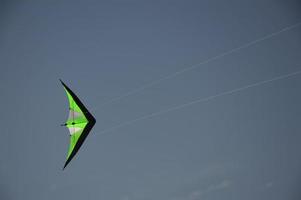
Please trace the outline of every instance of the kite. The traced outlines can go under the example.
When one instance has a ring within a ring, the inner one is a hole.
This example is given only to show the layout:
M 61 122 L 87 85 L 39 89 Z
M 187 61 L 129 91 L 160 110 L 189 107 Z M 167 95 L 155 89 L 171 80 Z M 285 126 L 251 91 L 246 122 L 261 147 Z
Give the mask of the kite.
M 63 170 L 66 167 L 76 154 L 80 148 L 96 122 L 95 118 L 92 115 L 83 104 L 76 95 L 72 92 L 70 88 L 66 86 L 64 82 L 60 80 L 67 94 L 68 99 L 69 103 L 69 115 L 67 120 L 65 124 L 62 124 L 62 126 L 66 126 L 69 130 L 70 134 L 70 142 L 66 161 L 64 165 Z

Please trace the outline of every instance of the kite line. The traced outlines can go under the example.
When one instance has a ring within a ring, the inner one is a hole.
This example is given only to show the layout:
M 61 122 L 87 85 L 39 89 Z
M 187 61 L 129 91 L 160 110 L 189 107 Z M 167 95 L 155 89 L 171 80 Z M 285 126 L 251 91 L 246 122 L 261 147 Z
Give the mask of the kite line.
M 283 75 L 277 76 L 273 78 L 266 80 L 261 81 L 247 85 L 234 89 L 222 92 L 215 95 L 210 96 L 203 98 L 199 98 L 189 102 L 179 105 L 155 112 L 124 122 L 110 128 L 104 130 L 99 133 L 99 135 L 102 134 L 106 134 L 104 133 L 110 132 L 118 128 L 132 124 L 138 121 L 139 121 L 151 118 L 157 116 L 165 114 L 169 112 L 177 110 L 196 104 L 210 101 L 215 99 L 221 97 L 234 94 L 234 93 L 241 92 L 248 89 L 259 86 L 276 81 L 285 79 L 301 74 L 301 70 L 295 72 Z
M 161 78 L 157 79 L 130 91 L 114 98 L 100 105 L 99 107 L 95 108 L 95 110 L 96 110 L 105 105 L 110 104 L 114 102 L 129 96 L 135 94 L 144 90 L 160 83 L 168 79 L 170 79 L 188 71 L 195 69 L 201 66 L 224 57 L 230 55 L 239 51 L 245 49 L 265 40 L 269 39 L 289 30 L 299 27 L 301 24 L 301 22 L 294 24 L 281 29 L 277 31 L 266 35 L 262 37 L 252 41 L 244 44 L 240 46 L 210 58 L 201 62 L 188 67 L 182 69 L 167 75 Z

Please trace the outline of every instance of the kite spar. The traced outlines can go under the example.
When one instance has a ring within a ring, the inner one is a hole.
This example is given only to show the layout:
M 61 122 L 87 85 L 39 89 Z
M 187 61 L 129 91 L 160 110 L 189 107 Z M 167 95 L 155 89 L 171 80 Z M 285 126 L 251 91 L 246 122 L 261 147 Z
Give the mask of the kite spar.
M 67 156 L 67 159 L 64 165 L 63 170 L 66 167 L 76 154 L 82 145 L 91 130 L 95 124 L 96 120 L 79 99 L 71 90 L 70 88 L 66 86 L 64 82 L 60 80 L 67 94 L 68 99 L 69 103 L 69 116 L 65 124 L 61 126 L 65 126 L 69 129 L 70 135 L 70 141 L 69 148 Z

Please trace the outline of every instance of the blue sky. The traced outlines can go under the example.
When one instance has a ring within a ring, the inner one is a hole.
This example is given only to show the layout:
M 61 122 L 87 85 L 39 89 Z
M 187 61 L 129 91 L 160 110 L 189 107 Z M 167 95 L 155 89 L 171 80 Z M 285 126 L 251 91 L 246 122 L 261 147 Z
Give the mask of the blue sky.
M 235 0 L 225 1 L 115 1 L 33 1 L 27 2 L 3 1 L 0 11 L 0 72 L 1 109 L 0 172 L 0 198 L 10 200 L 59 199 L 176 200 L 222 199 L 227 200 L 279 199 L 299 200 L 301 156 L 300 95 L 301 74 L 283 77 L 301 70 L 300 26 L 295 25 L 301 22 L 300 2 L 292 0 L 242 1 Z M 79 97 L 96 118 L 97 123 L 78 154 L 66 170 L 62 171 L 69 143 L 68 130 L 60 126 L 68 116 L 68 101 L 58 79 L 63 80 Z M 164 113 L 159 112 L 217 95 L 218 97 Z M 227 92 L 267 80 L 274 80 L 229 94 Z M 180 70 L 184 72 L 171 77 Z M 203 63 L 192 69 L 193 65 Z

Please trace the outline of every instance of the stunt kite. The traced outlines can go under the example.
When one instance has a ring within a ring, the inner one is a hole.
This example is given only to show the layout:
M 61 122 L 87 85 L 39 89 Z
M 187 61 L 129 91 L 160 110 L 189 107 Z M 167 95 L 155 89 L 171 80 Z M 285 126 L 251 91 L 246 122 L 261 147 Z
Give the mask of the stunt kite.
M 67 94 L 67 95 L 69 102 L 69 116 L 65 124 L 62 124 L 62 126 L 66 126 L 69 130 L 70 134 L 70 143 L 66 161 L 64 166 L 63 169 L 66 169 L 65 168 L 76 154 L 85 140 L 94 125 L 95 125 L 96 121 L 95 119 L 75 94 L 60 80 Z

